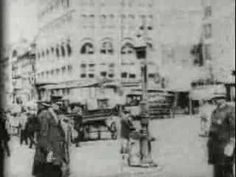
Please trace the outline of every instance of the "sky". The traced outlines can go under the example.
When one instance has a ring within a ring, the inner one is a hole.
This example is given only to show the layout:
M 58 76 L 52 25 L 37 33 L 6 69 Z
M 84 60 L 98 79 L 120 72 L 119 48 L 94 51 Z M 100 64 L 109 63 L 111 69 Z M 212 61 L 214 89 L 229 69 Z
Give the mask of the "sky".
M 36 6 L 36 0 L 6 0 L 5 3 L 5 26 L 5 36 L 6 42 L 7 44 L 11 44 L 15 43 L 21 39 L 22 38 L 29 39 L 27 40 L 32 40 L 34 36 L 37 32 L 37 28 L 36 11 L 37 13 Z

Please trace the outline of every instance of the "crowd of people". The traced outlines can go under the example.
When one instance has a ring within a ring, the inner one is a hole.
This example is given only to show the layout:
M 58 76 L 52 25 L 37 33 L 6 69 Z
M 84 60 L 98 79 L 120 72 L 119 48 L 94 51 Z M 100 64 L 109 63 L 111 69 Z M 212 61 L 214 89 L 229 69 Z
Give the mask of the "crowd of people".
M 1 141 L 0 152 L 1 160 L 5 156 L 2 152 L 9 156 L 11 155 L 8 145 L 11 136 L 19 136 L 19 143 L 22 145 L 26 144 L 30 148 L 35 148 L 35 152 L 32 173 L 34 177 L 67 177 L 70 173 L 69 164 L 70 162 L 69 147 L 74 142 L 76 147 L 79 147 L 81 139 L 83 135 L 82 114 L 80 107 L 76 106 L 71 107 L 71 110 L 63 109 L 59 104 L 55 103 L 38 102 L 37 110 L 32 108 L 24 108 L 19 112 L 1 111 L 0 128 L 1 128 L 0 135 Z M 200 109 L 201 127 L 201 135 L 208 138 L 208 163 L 214 166 L 214 177 L 234 177 L 233 171 L 233 167 L 235 159 L 235 106 L 227 104 L 224 96 L 217 96 L 210 100 L 205 100 L 203 105 Z M 132 119 L 132 116 L 128 110 L 122 109 L 120 112 L 120 129 L 121 151 L 122 159 L 126 160 L 131 165 L 135 159 L 136 152 L 132 154 L 132 139 L 135 139 L 135 132 L 137 132 Z M 73 116 L 73 123 L 66 115 L 69 111 Z M 141 149 L 139 153 L 144 156 Z M 147 148 L 150 149 L 150 145 L 149 142 Z M 1 173 L 4 169 L 0 169 Z

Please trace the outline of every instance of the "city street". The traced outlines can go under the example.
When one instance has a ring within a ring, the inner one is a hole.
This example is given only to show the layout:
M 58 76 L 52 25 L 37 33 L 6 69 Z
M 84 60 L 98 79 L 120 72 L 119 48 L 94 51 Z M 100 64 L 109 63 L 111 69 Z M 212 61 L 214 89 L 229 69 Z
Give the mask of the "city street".
M 126 166 L 122 165 L 119 150 L 120 146 L 118 141 L 94 141 L 82 143 L 80 148 L 71 147 L 71 177 L 133 177 L 131 176 L 140 177 L 207 177 L 211 177 L 211 167 L 207 165 L 206 144 L 206 139 L 198 136 L 200 125 L 199 119 L 197 117 L 183 116 L 178 116 L 173 119 L 156 120 L 152 121 L 150 127 L 154 137 L 156 137 L 156 141 L 153 145 L 153 157 L 160 167 L 151 169 L 139 168 L 129 168 Z M 32 166 L 34 151 L 24 145 L 20 147 L 18 138 L 13 137 L 11 141 L 11 151 L 12 155 L 8 161 L 8 169 L 10 169 L 7 177 L 30 177 Z

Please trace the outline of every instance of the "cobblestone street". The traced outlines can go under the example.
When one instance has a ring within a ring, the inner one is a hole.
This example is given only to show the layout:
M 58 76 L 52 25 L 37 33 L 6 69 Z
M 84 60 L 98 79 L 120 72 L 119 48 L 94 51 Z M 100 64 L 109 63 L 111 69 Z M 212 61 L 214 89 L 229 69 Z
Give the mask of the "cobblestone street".
M 151 169 L 139 168 L 134 168 L 122 167 L 119 151 L 120 146 L 119 141 L 94 141 L 82 143 L 80 148 L 71 147 L 71 177 L 134 177 L 180 177 L 211 177 L 211 167 L 207 164 L 206 145 L 206 139 L 198 136 L 200 123 L 198 118 L 196 117 L 183 116 L 183 117 L 178 116 L 173 119 L 155 120 L 151 122 L 151 129 L 153 136 L 157 139 L 153 145 L 153 157 L 160 167 Z M 10 159 L 8 159 L 8 167 L 11 172 L 7 177 L 26 177 L 30 176 L 32 165 L 34 151 L 29 149 L 25 145 L 20 146 L 17 138 L 13 137 L 11 143 L 11 147 L 12 155 Z

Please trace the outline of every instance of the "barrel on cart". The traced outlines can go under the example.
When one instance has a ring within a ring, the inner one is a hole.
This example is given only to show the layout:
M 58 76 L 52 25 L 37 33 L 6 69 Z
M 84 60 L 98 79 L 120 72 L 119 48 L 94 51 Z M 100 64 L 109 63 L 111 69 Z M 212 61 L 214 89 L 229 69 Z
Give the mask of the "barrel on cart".
M 80 116 L 82 120 L 80 121 L 81 123 L 81 135 L 82 133 L 81 139 L 82 141 L 86 141 L 90 140 L 95 139 L 99 140 L 103 138 L 102 135 L 104 132 L 108 133 L 106 132 L 110 133 L 109 138 L 114 139 L 114 140 L 117 139 L 118 131 L 118 118 L 115 113 L 114 109 L 99 109 L 97 110 L 83 110 L 81 116 Z M 70 114 L 71 119 L 73 120 L 77 115 L 74 113 L 72 114 Z M 92 136 L 93 134 L 93 138 Z M 94 136 L 95 134 L 95 138 Z

